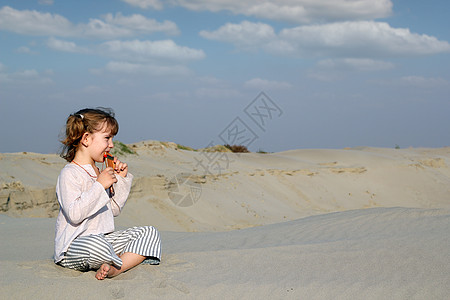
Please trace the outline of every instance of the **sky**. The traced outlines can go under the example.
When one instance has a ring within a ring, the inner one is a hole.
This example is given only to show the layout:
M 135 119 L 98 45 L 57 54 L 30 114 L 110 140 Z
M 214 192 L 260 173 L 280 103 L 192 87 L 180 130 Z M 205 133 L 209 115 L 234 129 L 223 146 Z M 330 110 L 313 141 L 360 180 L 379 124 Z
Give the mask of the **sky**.
M 115 111 L 120 127 L 116 140 L 128 143 L 150 140 L 170 141 L 196 148 L 219 144 L 241 144 L 253 151 L 275 152 L 306 148 L 341 148 L 364 146 L 393 148 L 450 146 L 450 20 L 447 15 L 450 10 L 450 1 L 438 0 L 423 1 L 415 0 L 246 0 L 100 0 L 94 1 L 40 0 L 0 1 L 0 152 L 21 152 L 56 153 L 61 150 L 60 140 L 67 116 L 85 107 L 110 107 Z

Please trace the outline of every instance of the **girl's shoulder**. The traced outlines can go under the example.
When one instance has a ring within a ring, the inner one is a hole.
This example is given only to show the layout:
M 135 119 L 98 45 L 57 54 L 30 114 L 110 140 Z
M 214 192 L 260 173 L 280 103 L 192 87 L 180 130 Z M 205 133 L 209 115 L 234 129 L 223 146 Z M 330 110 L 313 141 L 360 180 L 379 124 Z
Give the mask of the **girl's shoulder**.
M 62 172 L 70 172 L 75 170 L 76 165 L 72 163 L 69 163 L 65 165 L 61 171 Z
M 60 176 L 68 176 L 87 179 L 96 179 L 97 177 L 96 173 L 92 166 L 88 164 L 89 165 L 80 165 L 72 163 L 68 163 L 70 164 L 65 165 L 63 169 L 61 171 Z
M 60 177 L 79 177 L 83 175 L 83 173 L 79 171 L 82 169 L 76 165 L 72 163 L 67 163 L 63 168 L 60 173 Z

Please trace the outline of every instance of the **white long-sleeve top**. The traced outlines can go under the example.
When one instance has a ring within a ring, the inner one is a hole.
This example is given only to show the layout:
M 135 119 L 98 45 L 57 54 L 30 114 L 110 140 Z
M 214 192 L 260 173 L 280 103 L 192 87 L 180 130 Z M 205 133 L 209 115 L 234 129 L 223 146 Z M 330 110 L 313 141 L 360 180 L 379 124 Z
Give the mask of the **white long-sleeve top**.
M 108 193 L 100 183 L 90 176 L 96 174 L 92 166 L 88 164 L 82 166 L 85 170 L 75 164 L 67 164 L 62 170 L 58 178 L 56 188 L 56 193 L 60 208 L 55 227 L 55 248 L 54 259 L 55 263 L 60 262 L 73 240 L 80 236 L 85 236 L 93 234 L 108 233 L 114 231 L 114 217 L 118 215 L 125 204 L 130 191 L 133 175 L 129 173 L 124 177 L 117 175 L 117 182 L 113 185 L 115 194 L 111 199 Z

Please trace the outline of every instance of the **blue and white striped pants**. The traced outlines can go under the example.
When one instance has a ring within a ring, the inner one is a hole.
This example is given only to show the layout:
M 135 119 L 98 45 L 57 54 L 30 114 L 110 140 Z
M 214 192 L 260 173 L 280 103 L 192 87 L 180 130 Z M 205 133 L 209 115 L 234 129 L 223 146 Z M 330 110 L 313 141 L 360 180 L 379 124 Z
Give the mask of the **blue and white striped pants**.
M 63 267 L 84 271 L 92 269 L 98 269 L 102 264 L 106 263 L 120 268 L 122 265 L 122 261 L 119 256 L 126 252 L 135 253 L 146 257 L 154 263 L 155 260 L 160 262 L 161 254 L 161 249 L 159 232 L 152 226 L 145 226 L 141 227 L 134 227 L 121 231 L 117 231 L 107 234 L 101 234 L 78 237 L 71 243 L 63 259 L 60 263 Z

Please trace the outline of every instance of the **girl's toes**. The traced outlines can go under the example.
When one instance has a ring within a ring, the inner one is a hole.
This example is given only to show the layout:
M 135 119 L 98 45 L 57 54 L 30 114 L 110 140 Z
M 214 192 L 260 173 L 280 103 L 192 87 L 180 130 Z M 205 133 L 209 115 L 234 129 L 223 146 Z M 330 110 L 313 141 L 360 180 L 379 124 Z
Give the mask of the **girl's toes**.
M 110 265 L 106 264 L 103 264 L 98 270 L 95 277 L 99 280 L 101 280 L 105 279 L 108 275 L 110 269 Z

